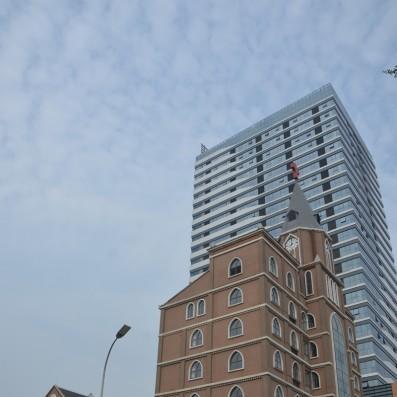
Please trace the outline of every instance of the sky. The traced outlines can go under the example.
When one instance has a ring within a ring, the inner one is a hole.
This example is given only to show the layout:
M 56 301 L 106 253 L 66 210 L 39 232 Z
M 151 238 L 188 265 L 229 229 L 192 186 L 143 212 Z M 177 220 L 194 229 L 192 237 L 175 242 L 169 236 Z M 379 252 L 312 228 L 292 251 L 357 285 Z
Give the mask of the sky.
M 194 161 L 202 143 L 210 147 L 326 83 L 332 83 L 376 161 L 393 247 L 397 246 L 396 168 L 397 140 L 397 80 L 380 71 L 397 63 L 397 1 L 342 1 L 271 0 L 159 1 L 0 0 L 0 394 L 9 397 L 24 395 L 44 396 L 53 384 L 82 393 L 99 395 L 102 368 L 108 349 L 118 328 L 126 322 L 133 329 L 115 345 L 108 367 L 105 396 L 153 396 L 154 389 L 159 319 L 158 306 L 185 286 L 188 280 Z

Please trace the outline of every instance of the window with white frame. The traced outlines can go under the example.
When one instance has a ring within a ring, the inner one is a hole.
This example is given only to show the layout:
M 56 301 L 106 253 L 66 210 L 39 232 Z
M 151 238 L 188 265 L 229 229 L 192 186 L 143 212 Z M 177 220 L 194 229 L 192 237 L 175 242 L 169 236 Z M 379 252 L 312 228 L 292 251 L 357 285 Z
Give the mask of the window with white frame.
M 242 354 L 238 351 L 234 351 L 231 355 L 229 359 L 229 371 L 234 371 L 238 370 L 243 369 L 244 365 L 244 362 Z
M 197 315 L 200 316 L 204 315 L 206 312 L 205 301 L 204 299 L 200 299 L 197 304 Z
M 311 341 L 309 343 L 309 356 L 310 358 L 314 358 L 318 357 L 318 348 L 316 343 Z
M 272 255 L 269 259 L 269 272 L 275 276 L 277 277 L 278 275 L 278 265 L 275 258 Z
M 313 314 L 309 313 L 307 315 L 307 329 L 311 329 L 316 327 L 315 320 L 315 318 Z
M 242 290 L 239 288 L 234 288 L 231 292 L 229 296 L 229 306 L 237 305 L 238 304 L 242 303 L 243 299 L 243 297 Z
M 291 272 L 288 272 L 286 276 L 286 284 L 288 288 L 294 291 L 295 289 L 295 285 L 294 278 Z
M 282 357 L 280 351 L 278 351 L 278 350 L 274 352 L 273 360 L 273 364 L 274 368 L 275 368 L 282 371 L 283 370 Z
M 191 334 L 190 347 L 197 347 L 203 345 L 203 335 L 201 330 L 199 329 L 197 329 Z
M 312 371 L 311 374 L 311 385 L 312 389 L 319 389 L 320 387 L 320 377 L 318 373 L 314 371 Z
M 234 258 L 236 259 L 233 259 L 229 266 L 229 277 L 234 276 L 239 274 L 242 273 L 242 264 L 240 259 L 238 258 Z
M 243 334 L 243 325 L 241 320 L 237 318 L 231 321 L 229 325 L 229 336 L 230 338 L 239 336 Z
M 281 328 L 279 320 L 276 318 L 274 318 L 272 322 L 272 333 L 276 336 L 281 337 Z
M 284 393 L 282 388 L 279 384 L 278 386 L 276 386 L 275 390 L 274 397 L 284 397 Z
M 293 381 L 298 382 L 300 381 L 300 370 L 299 366 L 295 361 L 292 366 L 292 377 Z
M 295 324 L 297 317 L 296 308 L 295 304 L 291 301 L 289 303 L 289 309 L 288 307 L 289 313 L 289 317 Z
M 298 352 L 299 348 L 299 343 L 298 338 L 296 332 L 292 330 L 290 334 L 290 345 L 292 349 L 296 352 Z
M 276 305 L 280 305 L 280 300 L 279 293 L 276 287 L 272 287 L 270 291 L 270 297 L 271 303 L 275 304 Z
M 189 380 L 193 380 L 202 378 L 203 376 L 203 370 L 202 365 L 200 361 L 194 361 L 191 366 L 190 368 L 189 375 Z
M 195 310 L 194 303 L 189 303 L 186 308 L 186 319 L 191 319 L 193 318 L 195 314 Z
M 306 271 L 305 274 L 305 291 L 307 296 L 310 295 L 312 295 L 314 293 L 313 290 L 313 285 L 312 272 L 310 271 Z

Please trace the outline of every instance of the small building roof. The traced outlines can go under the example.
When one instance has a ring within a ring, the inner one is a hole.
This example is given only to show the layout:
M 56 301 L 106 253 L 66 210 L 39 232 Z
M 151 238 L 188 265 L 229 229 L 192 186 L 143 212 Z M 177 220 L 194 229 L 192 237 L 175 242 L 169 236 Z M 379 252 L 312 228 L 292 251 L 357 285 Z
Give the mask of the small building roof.
M 88 397 L 87 395 L 83 395 L 72 391 L 70 391 L 66 389 L 59 387 L 59 389 L 65 397 Z
M 311 208 L 309 203 L 305 197 L 303 192 L 300 187 L 298 182 L 295 182 L 289 205 L 286 218 L 281 231 L 282 234 L 295 229 L 299 228 L 314 229 L 323 230 L 318 221 Z

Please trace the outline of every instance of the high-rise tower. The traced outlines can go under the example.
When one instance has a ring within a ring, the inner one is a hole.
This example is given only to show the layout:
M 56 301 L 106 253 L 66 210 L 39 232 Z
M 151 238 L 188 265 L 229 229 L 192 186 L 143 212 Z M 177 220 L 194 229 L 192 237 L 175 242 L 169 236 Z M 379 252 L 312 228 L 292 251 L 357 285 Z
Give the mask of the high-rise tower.
M 252 231 L 262 226 L 274 237 L 280 236 L 293 184 L 289 164 L 293 161 L 299 166 L 302 189 L 312 208 L 319 217 L 321 226 L 331 237 L 336 272 L 344 285 L 344 298 L 347 306 L 354 315 L 364 386 L 387 382 L 397 379 L 397 278 L 375 166 L 372 158 L 334 89 L 328 84 L 208 150 L 197 156 L 195 168 L 192 236 L 190 273 L 192 280 L 208 267 L 209 259 L 208 249 L 235 237 Z

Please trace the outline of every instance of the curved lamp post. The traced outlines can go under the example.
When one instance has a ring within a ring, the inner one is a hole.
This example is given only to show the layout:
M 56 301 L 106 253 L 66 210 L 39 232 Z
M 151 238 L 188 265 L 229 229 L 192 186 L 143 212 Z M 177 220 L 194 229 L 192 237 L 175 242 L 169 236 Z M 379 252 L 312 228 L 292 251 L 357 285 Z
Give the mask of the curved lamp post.
M 103 397 L 104 386 L 106 370 L 109 357 L 113 347 L 117 340 L 122 338 L 131 328 L 130 326 L 124 324 L 119 330 L 116 335 L 114 340 L 111 345 L 106 357 L 105 364 L 103 369 L 102 380 L 100 397 Z

